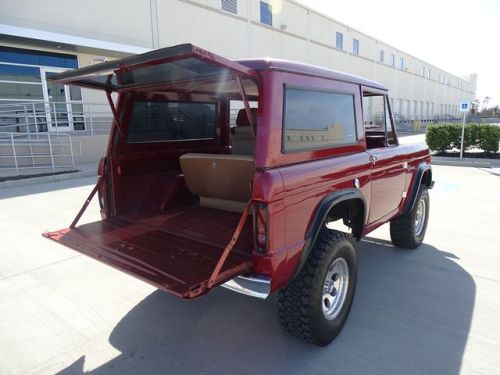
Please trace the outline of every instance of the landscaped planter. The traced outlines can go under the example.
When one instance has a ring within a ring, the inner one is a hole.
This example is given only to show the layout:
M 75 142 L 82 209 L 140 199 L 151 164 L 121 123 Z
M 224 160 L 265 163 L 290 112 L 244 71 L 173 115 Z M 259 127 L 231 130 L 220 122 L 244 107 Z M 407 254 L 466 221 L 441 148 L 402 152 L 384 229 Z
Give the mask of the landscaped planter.
M 480 124 L 466 124 L 464 134 L 464 157 L 477 158 L 500 159 L 500 154 L 498 154 L 500 138 L 500 127 L 496 125 Z M 428 127 L 426 133 L 426 141 L 430 149 L 436 152 L 436 156 L 459 157 L 460 155 L 462 124 L 435 124 Z

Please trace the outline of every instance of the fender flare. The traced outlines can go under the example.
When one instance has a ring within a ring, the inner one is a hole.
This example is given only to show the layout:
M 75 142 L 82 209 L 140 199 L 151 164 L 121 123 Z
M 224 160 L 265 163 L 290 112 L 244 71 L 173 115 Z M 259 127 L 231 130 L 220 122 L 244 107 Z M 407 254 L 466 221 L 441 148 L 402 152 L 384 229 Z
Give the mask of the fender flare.
M 427 185 L 430 190 L 434 186 L 434 182 L 432 179 L 432 170 L 431 165 L 425 162 L 421 162 L 418 166 L 413 185 L 411 189 L 411 193 L 409 198 L 404 209 L 402 210 L 401 214 L 406 214 L 410 212 L 413 208 L 416 202 L 417 197 L 420 193 L 423 177 L 428 170 L 430 173 L 430 177 L 429 181 Z
M 294 279 L 300 272 L 306 262 L 328 214 L 334 206 L 342 202 L 353 199 L 358 199 L 362 201 L 364 210 L 363 225 L 366 223 L 367 209 L 366 200 L 360 191 L 356 189 L 344 189 L 346 190 L 336 191 L 329 194 L 321 200 L 316 209 L 314 218 L 311 222 L 305 236 L 305 243 L 301 253 L 300 258 L 290 281 Z M 362 236 L 360 232 L 358 237 Z

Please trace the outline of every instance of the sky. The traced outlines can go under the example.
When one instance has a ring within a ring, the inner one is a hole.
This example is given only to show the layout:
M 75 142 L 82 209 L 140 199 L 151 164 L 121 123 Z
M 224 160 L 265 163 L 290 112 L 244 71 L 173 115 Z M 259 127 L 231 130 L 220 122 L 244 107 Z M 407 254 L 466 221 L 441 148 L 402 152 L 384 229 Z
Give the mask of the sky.
M 477 0 L 473 1 L 455 0 L 419 0 L 413 1 L 391 0 L 295 0 L 353 28 L 363 32 L 400 50 L 413 55 L 454 75 L 461 76 L 478 73 L 478 83 L 476 97 L 482 102 L 487 95 L 492 98 L 487 106 L 500 105 L 500 0 Z

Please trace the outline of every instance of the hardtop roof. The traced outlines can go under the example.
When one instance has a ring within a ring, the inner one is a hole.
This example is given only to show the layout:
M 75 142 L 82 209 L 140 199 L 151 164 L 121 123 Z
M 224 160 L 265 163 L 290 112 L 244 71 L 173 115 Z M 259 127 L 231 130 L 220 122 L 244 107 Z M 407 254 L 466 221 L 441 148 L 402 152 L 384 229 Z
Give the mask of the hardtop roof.
M 359 77 L 351 74 L 345 73 L 315 65 L 282 59 L 268 58 L 254 58 L 250 59 L 246 59 L 234 60 L 239 64 L 244 65 L 256 71 L 274 70 L 307 75 L 352 83 L 387 91 L 388 89 L 380 83 Z
M 353 75 L 314 65 L 287 60 L 270 58 L 261 58 L 234 60 L 230 60 L 191 44 L 181 44 L 175 46 L 163 48 L 132 56 L 64 72 L 53 76 L 48 79 L 56 82 L 100 89 L 108 91 L 117 91 L 123 88 L 145 85 L 166 81 L 172 82 L 176 81 L 184 83 L 199 79 L 211 79 L 225 80 L 230 79 L 227 72 L 231 71 L 244 77 L 252 79 L 258 79 L 258 71 L 271 70 L 281 71 L 324 78 L 352 83 L 387 91 L 386 87 L 376 82 Z M 146 68 L 149 72 L 149 78 L 143 74 Z M 135 71 L 138 77 L 132 77 Z

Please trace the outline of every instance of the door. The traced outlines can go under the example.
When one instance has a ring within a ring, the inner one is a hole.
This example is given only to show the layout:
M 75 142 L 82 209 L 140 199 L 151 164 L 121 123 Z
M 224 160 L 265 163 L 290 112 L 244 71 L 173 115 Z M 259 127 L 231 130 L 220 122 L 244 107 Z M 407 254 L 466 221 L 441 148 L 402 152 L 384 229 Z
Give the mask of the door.
M 381 93 L 363 92 L 363 111 L 367 148 L 372 166 L 371 171 L 372 191 L 369 218 L 369 224 L 386 220 L 388 215 L 393 214 L 399 207 L 402 201 L 405 184 L 407 164 L 404 155 L 401 155 L 400 150 L 395 134 L 394 127 L 387 96 Z
M 67 70 L 68 69 L 48 68 L 41 68 L 42 85 L 44 97 L 47 126 L 49 131 L 74 131 L 73 121 L 71 100 L 69 86 L 49 80 L 47 79 L 49 78 Z

